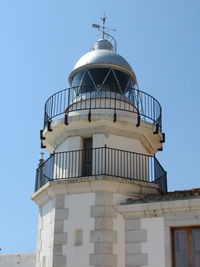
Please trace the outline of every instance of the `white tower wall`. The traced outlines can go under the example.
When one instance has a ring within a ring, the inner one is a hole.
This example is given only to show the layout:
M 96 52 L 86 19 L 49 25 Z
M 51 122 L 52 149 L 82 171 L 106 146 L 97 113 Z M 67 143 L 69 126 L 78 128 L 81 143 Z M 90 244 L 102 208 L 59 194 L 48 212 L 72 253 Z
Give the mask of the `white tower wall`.
M 83 148 L 83 138 L 82 140 L 81 136 L 72 136 L 67 138 L 66 139 L 66 140 L 58 146 L 55 150 L 55 152 L 61 152 L 66 151 L 79 150 Z
M 41 179 L 33 198 L 40 210 L 36 267 L 125 267 L 126 258 L 125 237 L 125 224 L 124 217 L 116 210 L 116 206 L 125 202 L 130 198 L 137 198 L 142 194 L 160 194 L 161 190 L 158 184 L 150 183 L 149 157 L 155 154 L 161 146 L 162 133 L 156 131 L 155 122 L 151 124 L 150 119 L 147 115 L 145 120 L 140 120 L 139 107 L 143 113 L 139 91 L 135 88 L 136 82 L 135 74 L 127 61 L 113 51 L 104 49 L 97 49 L 83 57 L 76 65 L 69 78 L 70 83 L 73 87 L 79 77 L 80 84 L 76 87 L 69 90 L 64 90 L 50 98 L 46 106 L 45 116 L 48 120 L 42 133 L 42 143 L 52 155 L 47 161 L 40 165 L 38 179 Z M 107 72 L 101 84 L 99 84 L 98 72 Z M 87 73 L 86 83 L 90 79 L 92 86 L 82 85 Z M 147 106 L 153 111 L 153 98 L 151 98 L 151 106 Z M 91 146 L 91 140 L 85 140 L 92 137 L 92 146 L 88 149 L 87 145 Z M 132 94 L 127 86 L 133 86 Z M 54 121 L 55 115 L 59 115 L 58 119 Z M 92 76 L 97 78 L 96 85 Z M 145 99 L 149 99 L 149 95 L 146 94 Z M 64 103 L 68 103 L 62 109 Z M 93 72 L 89 73 L 91 67 Z M 145 94 L 141 92 L 141 96 Z

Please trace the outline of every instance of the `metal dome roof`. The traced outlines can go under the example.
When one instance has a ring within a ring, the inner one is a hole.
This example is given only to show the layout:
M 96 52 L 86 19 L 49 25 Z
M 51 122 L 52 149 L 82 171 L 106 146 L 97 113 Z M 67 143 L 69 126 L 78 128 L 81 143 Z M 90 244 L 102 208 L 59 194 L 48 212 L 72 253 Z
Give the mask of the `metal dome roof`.
M 95 67 L 113 67 L 117 69 L 121 70 L 127 73 L 131 76 L 134 81 L 136 81 L 136 78 L 132 68 L 128 62 L 120 55 L 117 53 L 113 51 L 113 47 L 111 43 L 108 40 L 104 39 L 99 39 L 101 40 L 97 40 L 94 46 L 94 50 L 88 53 L 87 53 L 80 58 L 75 65 L 72 72 L 69 77 L 69 83 L 74 75 L 74 74 L 78 72 L 79 70 L 90 67 L 94 68 Z

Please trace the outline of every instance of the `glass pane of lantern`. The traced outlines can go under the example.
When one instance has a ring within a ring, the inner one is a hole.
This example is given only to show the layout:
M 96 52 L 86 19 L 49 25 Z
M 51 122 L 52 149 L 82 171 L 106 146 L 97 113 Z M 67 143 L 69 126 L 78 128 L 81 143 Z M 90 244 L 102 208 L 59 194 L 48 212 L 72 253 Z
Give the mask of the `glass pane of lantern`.
M 105 81 L 101 89 L 102 91 L 106 91 L 115 92 L 121 93 L 118 83 L 114 74 L 113 71 L 111 71 Z
M 92 68 L 94 69 L 89 69 L 89 71 L 93 80 L 95 84 L 97 89 L 100 88 L 101 88 L 102 85 L 110 69 L 106 68 Z
M 119 83 L 123 93 L 126 89 L 130 80 L 130 77 L 126 74 L 121 71 L 117 70 L 114 70 L 114 71 Z
M 82 80 L 80 91 L 80 93 L 84 93 L 94 91 L 95 89 L 94 83 L 93 82 L 88 72 L 89 71 L 86 71 Z
M 80 86 L 84 72 L 86 71 L 84 70 L 83 70 L 79 72 L 73 77 L 72 85 L 73 87 L 76 86 Z

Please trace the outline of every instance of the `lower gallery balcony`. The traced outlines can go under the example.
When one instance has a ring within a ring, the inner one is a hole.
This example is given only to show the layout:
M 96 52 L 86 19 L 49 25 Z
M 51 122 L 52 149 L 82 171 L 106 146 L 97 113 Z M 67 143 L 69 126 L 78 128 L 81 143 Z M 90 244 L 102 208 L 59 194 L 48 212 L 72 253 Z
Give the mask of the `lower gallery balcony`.
M 69 151 L 54 153 L 45 161 L 40 164 L 36 171 L 36 175 L 35 192 L 50 181 L 58 180 L 62 179 L 63 180 L 85 177 L 109 176 L 132 180 L 140 181 L 148 183 L 155 183 L 159 185 L 161 190 L 163 193 L 167 192 L 167 174 L 158 161 L 155 156 L 151 156 L 117 149 L 106 147 Z

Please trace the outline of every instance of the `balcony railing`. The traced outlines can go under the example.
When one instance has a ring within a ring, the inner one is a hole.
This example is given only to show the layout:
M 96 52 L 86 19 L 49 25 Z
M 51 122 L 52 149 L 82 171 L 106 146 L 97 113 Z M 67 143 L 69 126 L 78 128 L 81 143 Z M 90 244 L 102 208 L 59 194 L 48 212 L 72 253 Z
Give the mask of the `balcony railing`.
M 70 112 L 83 110 L 87 110 L 90 112 L 95 109 L 108 109 L 113 110 L 114 117 L 116 120 L 116 111 L 124 111 L 133 113 L 137 114 L 139 124 L 140 120 L 144 120 L 148 122 L 153 123 L 156 127 L 157 132 L 162 130 L 162 112 L 161 107 L 159 103 L 155 98 L 148 94 L 133 87 L 130 87 L 123 89 L 123 94 L 118 91 L 96 91 L 90 86 L 79 86 L 62 90 L 54 94 L 47 100 L 45 105 L 44 124 L 44 128 L 50 123 L 52 122 L 55 117 L 59 118 L 64 116 L 66 121 L 69 113 Z
M 42 163 L 36 171 L 36 178 L 35 191 L 36 191 L 50 181 L 63 179 L 64 180 L 71 178 L 78 178 L 83 177 L 103 175 L 117 177 L 132 180 L 142 181 L 159 184 L 160 187 L 163 192 L 167 192 L 167 176 L 165 171 L 155 157 L 147 155 L 106 147 L 102 147 L 100 148 L 96 148 L 85 150 L 79 150 L 55 153 Z

